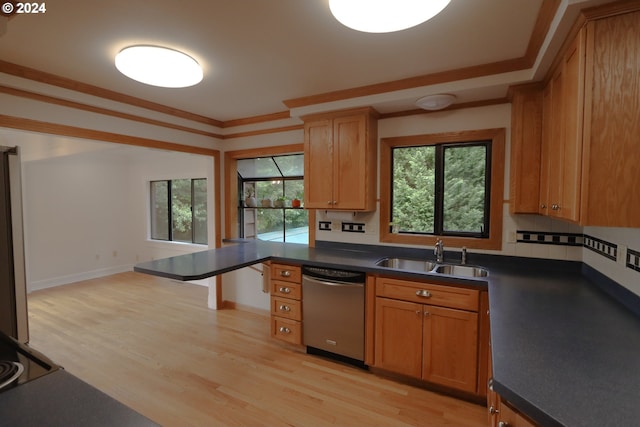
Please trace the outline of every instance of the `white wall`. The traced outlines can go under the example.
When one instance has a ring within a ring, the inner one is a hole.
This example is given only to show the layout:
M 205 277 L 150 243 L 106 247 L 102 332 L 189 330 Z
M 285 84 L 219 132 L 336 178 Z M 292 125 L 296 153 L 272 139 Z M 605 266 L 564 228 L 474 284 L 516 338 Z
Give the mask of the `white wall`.
M 126 244 L 131 233 L 131 223 L 127 221 L 128 191 L 127 179 L 128 166 L 119 153 L 106 151 L 98 154 L 90 153 L 24 163 L 23 168 L 24 183 L 25 236 L 29 290 L 37 289 L 99 275 L 126 270 L 131 263 L 132 257 L 131 246 Z
M 149 181 L 157 179 L 196 178 L 208 178 L 208 188 L 213 188 L 213 161 L 210 157 L 114 145 L 109 149 L 23 162 L 25 222 L 25 239 L 27 255 L 27 275 L 29 291 L 130 270 L 138 262 L 196 251 L 206 250 L 208 246 L 152 241 L 148 239 Z M 213 191 L 209 191 L 209 241 L 214 243 Z

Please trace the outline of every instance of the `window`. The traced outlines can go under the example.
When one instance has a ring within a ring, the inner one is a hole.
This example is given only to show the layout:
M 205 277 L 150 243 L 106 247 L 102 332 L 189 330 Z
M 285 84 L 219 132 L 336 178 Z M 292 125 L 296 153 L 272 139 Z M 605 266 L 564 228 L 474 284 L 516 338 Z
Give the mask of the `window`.
M 303 169 L 304 159 L 302 154 L 294 154 L 237 160 L 238 184 L 238 200 L 239 236 L 246 238 L 256 238 L 262 240 L 301 243 L 308 243 L 309 236 L 308 223 L 308 212 L 302 208 L 301 203 L 303 199 L 304 184 Z
M 431 244 L 439 237 L 452 242 L 452 246 L 466 246 L 474 248 L 496 249 L 501 245 L 503 176 L 504 170 L 504 129 L 471 131 L 448 134 L 425 135 L 383 139 L 381 146 L 381 181 L 390 183 L 381 187 L 381 240 L 386 242 L 420 244 Z
M 207 188 L 206 179 L 185 179 L 154 181 L 150 182 L 151 204 L 151 239 L 157 240 L 174 241 L 199 244 L 207 244 Z
M 468 235 L 478 237 L 488 237 L 489 221 L 488 185 L 490 181 L 487 176 L 490 172 L 490 144 L 486 142 L 472 142 L 461 144 L 441 144 L 426 146 L 392 148 L 392 170 L 393 177 L 391 221 L 398 233 L 417 233 L 443 235 Z

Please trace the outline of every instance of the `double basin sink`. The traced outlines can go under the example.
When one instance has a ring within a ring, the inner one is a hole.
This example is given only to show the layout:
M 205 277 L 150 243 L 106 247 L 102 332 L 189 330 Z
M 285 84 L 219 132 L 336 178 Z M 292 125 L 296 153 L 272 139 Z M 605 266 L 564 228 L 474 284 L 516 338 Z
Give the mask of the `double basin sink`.
M 481 267 L 461 264 L 439 263 L 433 261 L 398 258 L 384 258 L 376 262 L 376 266 L 418 272 L 464 277 L 488 277 L 488 271 Z

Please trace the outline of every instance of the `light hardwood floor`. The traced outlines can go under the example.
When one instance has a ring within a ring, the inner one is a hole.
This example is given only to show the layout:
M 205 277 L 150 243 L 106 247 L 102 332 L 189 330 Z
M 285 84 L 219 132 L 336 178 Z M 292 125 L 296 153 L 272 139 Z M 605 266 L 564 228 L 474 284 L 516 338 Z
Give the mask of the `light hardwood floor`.
M 486 426 L 486 408 L 380 377 L 366 371 L 292 350 L 269 337 L 269 319 L 258 314 L 235 310 L 211 310 L 207 308 L 207 288 L 131 272 L 35 292 L 29 295 L 31 346 L 44 353 L 71 373 L 162 425 L 171 426 Z

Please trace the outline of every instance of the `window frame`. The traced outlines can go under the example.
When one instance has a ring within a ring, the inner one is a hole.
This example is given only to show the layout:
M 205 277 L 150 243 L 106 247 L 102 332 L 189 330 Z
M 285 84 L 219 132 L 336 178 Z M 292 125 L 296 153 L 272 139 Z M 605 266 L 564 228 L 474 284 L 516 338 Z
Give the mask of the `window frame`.
M 489 129 L 417 135 L 401 137 L 381 138 L 380 146 L 380 241 L 386 243 L 417 245 L 434 245 L 438 239 L 442 239 L 448 247 L 460 247 L 464 246 L 471 249 L 483 249 L 500 250 L 502 246 L 502 234 L 505 152 L 505 136 L 506 132 L 504 128 Z M 474 237 L 466 235 L 446 235 L 415 233 L 393 233 L 390 226 L 392 202 L 392 175 L 393 159 L 392 152 L 394 148 L 416 146 L 428 146 L 446 144 L 459 144 L 484 141 L 489 141 L 490 165 L 489 186 L 490 195 L 489 200 L 489 235 L 485 237 Z
M 244 205 L 243 192 L 244 183 L 251 182 L 256 183 L 260 182 L 279 181 L 282 186 L 282 191 L 283 197 L 286 192 L 286 181 L 304 181 L 304 175 L 298 176 L 263 177 L 259 178 L 242 178 L 238 172 L 238 234 L 240 238 L 244 238 L 245 231 L 244 228 L 244 215 L 247 209 L 254 209 L 258 211 L 262 209 L 276 210 L 280 210 L 282 214 L 282 242 L 287 242 L 287 237 L 286 214 L 287 210 L 304 210 L 304 208 L 294 208 L 290 206 L 274 207 L 276 206 L 268 207 L 257 206 L 255 207 L 248 207 Z M 256 239 L 259 240 L 258 235 L 256 230 Z M 307 227 L 309 227 L 308 218 L 307 219 Z
M 195 242 L 195 212 L 194 208 L 195 188 L 195 181 L 204 181 L 206 189 L 207 178 L 175 178 L 177 179 L 154 180 L 149 181 L 149 189 L 150 193 L 149 200 L 150 204 L 149 229 L 149 239 L 155 241 L 208 246 L 208 232 L 207 235 L 207 242 L 203 243 L 199 242 Z M 191 208 L 191 241 L 174 240 L 173 231 L 173 214 L 172 195 L 173 189 L 172 182 L 178 180 L 190 180 Z M 153 184 L 158 182 L 167 184 L 167 215 L 168 239 L 157 238 L 153 236 L 153 226 L 152 222 L 154 217 L 153 192 Z M 209 214 L 207 205 L 207 207 L 207 217 Z
M 238 209 L 239 197 L 237 189 L 238 182 L 237 171 L 237 160 L 265 156 L 300 153 L 304 153 L 304 143 L 294 144 L 228 151 L 224 152 L 224 236 L 225 240 L 231 240 L 239 238 L 238 229 Z M 315 227 L 311 225 L 316 223 L 316 214 L 314 209 L 308 209 L 309 233 L 309 247 L 315 246 L 315 240 L 316 232 Z

